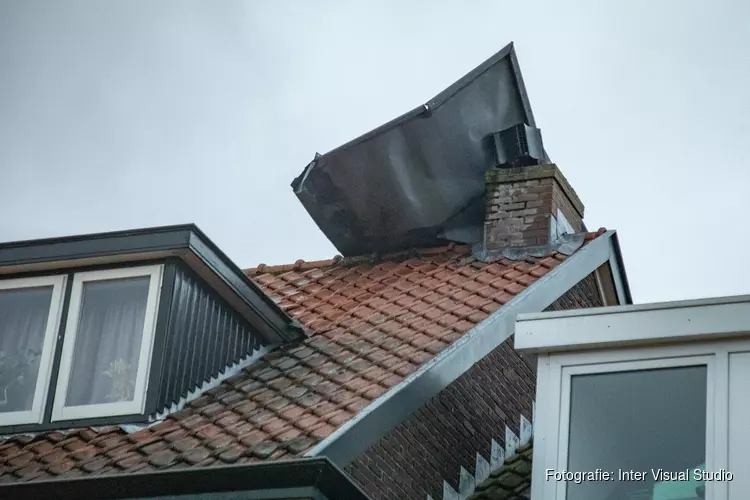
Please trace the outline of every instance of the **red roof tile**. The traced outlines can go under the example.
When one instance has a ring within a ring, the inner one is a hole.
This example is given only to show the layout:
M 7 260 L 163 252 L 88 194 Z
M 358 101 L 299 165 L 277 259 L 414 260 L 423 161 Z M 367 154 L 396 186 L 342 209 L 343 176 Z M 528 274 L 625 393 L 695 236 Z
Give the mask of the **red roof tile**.
M 306 327 L 311 336 L 300 344 L 277 349 L 252 366 L 207 392 L 157 425 L 129 434 L 117 427 L 83 429 L 9 438 L 0 444 L 0 481 L 37 479 L 64 476 L 137 471 L 285 458 L 301 455 L 386 392 L 566 258 L 559 253 L 540 258 L 530 257 L 518 262 L 505 259 L 487 264 L 471 258 L 469 247 L 452 244 L 446 247 L 421 250 L 410 255 L 384 256 L 379 263 L 337 257 L 330 260 L 279 266 L 259 266 L 246 272 L 273 299 Z

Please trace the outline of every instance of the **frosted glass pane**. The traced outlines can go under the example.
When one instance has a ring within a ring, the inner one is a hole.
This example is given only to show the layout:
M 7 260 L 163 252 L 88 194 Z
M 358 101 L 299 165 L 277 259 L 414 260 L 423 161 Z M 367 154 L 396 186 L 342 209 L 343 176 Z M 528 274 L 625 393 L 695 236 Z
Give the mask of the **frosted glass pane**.
M 567 499 L 572 500 L 663 500 L 677 498 L 684 500 L 698 499 L 703 482 L 691 481 L 689 476 L 685 481 L 662 481 L 673 477 L 654 478 L 654 472 L 659 470 L 669 473 L 692 471 L 696 468 L 702 468 L 705 461 L 706 411 L 706 366 L 687 367 L 572 376 L 568 464 L 568 471 L 590 472 L 600 470 L 616 473 L 613 481 L 585 481 L 578 484 L 567 482 Z M 637 475 L 620 476 L 620 472 L 646 473 L 644 478 Z
M 53 290 L 52 286 L 0 290 L 0 413 L 32 410 L 34 392 L 40 367 L 39 363 L 42 351 Z

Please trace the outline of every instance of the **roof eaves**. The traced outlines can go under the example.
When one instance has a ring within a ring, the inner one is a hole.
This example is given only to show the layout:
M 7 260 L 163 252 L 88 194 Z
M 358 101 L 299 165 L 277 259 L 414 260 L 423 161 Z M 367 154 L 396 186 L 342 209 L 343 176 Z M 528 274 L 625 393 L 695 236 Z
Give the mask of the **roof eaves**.
M 222 492 L 245 493 L 254 498 L 280 499 L 287 498 L 318 498 L 321 494 L 330 499 L 365 500 L 369 498 L 347 475 L 324 457 L 262 462 L 218 467 L 201 467 L 132 474 L 113 474 L 64 479 L 64 488 L 60 486 L 61 480 L 44 480 L 0 485 L 0 497 L 6 500 L 36 498 L 54 498 L 60 500 L 91 498 L 114 500 L 128 500 L 140 498 L 172 498 L 176 496 L 206 494 L 210 496 Z
M 616 285 L 620 290 L 623 296 L 620 301 L 620 305 L 629 305 L 633 304 L 632 296 L 622 256 L 621 248 L 619 242 L 618 234 L 615 232 L 611 239 L 611 249 L 612 253 L 610 261 L 610 265 Z
M 209 268 L 233 291 L 244 300 L 265 323 L 271 326 L 282 342 L 292 342 L 300 340 L 306 336 L 302 325 L 290 316 L 274 302 L 235 264 L 197 227 L 193 226 L 189 239 L 189 248 L 193 255 L 197 256 L 205 266 Z
M 472 329 L 461 338 L 381 396 L 353 418 L 307 452 L 305 456 L 326 456 L 339 466 L 344 466 L 429 400 L 512 335 L 518 313 L 540 312 L 610 258 L 610 241 L 615 231 L 606 231 L 581 249 Z
M 143 261 L 176 257 L 184 261 L 233 305 L 271 344 L 298 340 L 305 337 L 302 326 L 279 307 L 254 283 L 194 224 L 176 225 L 12 242 L 0 244 L 0 275 L 9 276 L 22 273 L 58 272 L 75 267 Z

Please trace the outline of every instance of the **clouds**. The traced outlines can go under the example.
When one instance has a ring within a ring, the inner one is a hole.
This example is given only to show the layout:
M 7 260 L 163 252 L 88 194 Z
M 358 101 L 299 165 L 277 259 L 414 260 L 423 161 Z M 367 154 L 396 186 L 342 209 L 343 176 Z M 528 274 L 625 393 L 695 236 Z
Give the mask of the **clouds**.
M 750 155 L 750 98 L 745 90 L 750 73 L 749 36 L 743 26 L 750 13 L 745 2 L 677 2 L 578 3 L 432 2 L 159 2 L 7 1 L 0 3 L 0 176 L 0 241 L 195 221 L 241 266 L 330 257 L 335 252 L 299 204 L 288 185 L 318 150 L 323 153 L 422 103 L 514 39 L 536 118 L 548 150 L 587 205 L 587 225 L 618 228 L 634 295 L 639 301 L 746 292 L 750 270 L 718 275 L 708 263 L 728 248 L 743 248 L 749 243 L 740 205 L 750 176 L 743 164 Z

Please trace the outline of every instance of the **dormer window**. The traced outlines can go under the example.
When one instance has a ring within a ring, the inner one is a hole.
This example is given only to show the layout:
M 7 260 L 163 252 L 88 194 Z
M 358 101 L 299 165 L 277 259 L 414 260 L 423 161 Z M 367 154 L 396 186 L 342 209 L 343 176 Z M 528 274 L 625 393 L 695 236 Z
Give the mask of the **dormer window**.
M 146 385 L 153 344 L 159 293 L 163 266 L 141 267 L 79 273 L 74 276 L 63 345 L 52 420 L 61 420 L 142 413 L 144 409 Z
M 676 487 L 684 492 L 680 499 L 698 499 L 697 490 L 705 486 L 704 481 L 694 477 L 696 471 L 705 471 L 707 443 L 714 441 L 707 426 L 709 370 L 714 368 L 710 358 L 689 356 L 683 358 L 630 360 L 596 364 L 572 364 L 564 367 L 561 374 L 562 391 L 561 428 L 559 455 L 565 458 L 557 466 L 571 472 L 592 472 L 598 470 L 613 472 L 611 478 L 606 480 L 570 481 L 557 483 L 558 488 L 565 488 L 565 496 L 560 498 L 587 500 L 615 498 L 661 498 Z
M 747 383 L 750 365 L 750 297 L 731 297 L 719 299 L 523 315 L 516 322 L 515 349 L 538 356 L 532 487 L 532 500 L 700 500 L 743 500 L 748 498 L 750 461 L 746 452 L 750 439 Z
M 0 245 L 0 434 L 77 426 L 144 422 L 180 407 L 187 399 L 256 359 L 271 346 L 302 337 L 302 329 L 266 296 L 193 225 Z
M 0 425 L 15 425 L 41 422 L 50 378 L 55 339 L 58 329 L 65 280 L 64 276 L 31 278 L 0 281 Z

